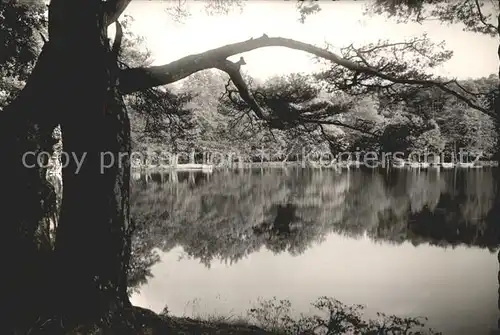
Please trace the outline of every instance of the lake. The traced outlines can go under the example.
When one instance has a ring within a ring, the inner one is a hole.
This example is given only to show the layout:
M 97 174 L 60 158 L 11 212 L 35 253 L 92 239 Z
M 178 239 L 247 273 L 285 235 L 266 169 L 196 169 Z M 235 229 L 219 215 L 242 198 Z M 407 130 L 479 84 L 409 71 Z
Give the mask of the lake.
M 497 251 L 500 244 L 500 225 L 496 183 L 491 168 L 460 170 L 355 169 L 338 171 L 291 168 L 217 171 L 211 174 L 189 173 L 139 175 L 132 183 L 131 214 L 139 228 L 135 240 L 132 282 L 136 289 L 131 303 L 159 312 L 167 305 L 171 314 L 181 316 L 218 314 L 223 315 L 244 315 L 259 298 L 289 299 L 296 313 L 308 313 L 311 309 L 310 303 L 320 296 L 331 296 L 345 303 L 367 305 L 366 316 L 374 316 L 376 311 L 403 316 L 425 316 L 429 318 L 427 325 L 446 334 L 489 334 L 496 329 L 500 312 L 497 305 L 499 288 Z

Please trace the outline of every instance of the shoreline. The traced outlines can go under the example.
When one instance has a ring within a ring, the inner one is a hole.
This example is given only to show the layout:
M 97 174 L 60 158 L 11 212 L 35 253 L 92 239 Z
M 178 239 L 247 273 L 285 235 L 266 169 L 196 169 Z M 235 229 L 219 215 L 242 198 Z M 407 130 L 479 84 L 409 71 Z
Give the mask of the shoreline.
M 100 330 L 107 334 L 160 335 L 168 334 L 189 335 L 193 334 L 244 335 L 256 334 L 267 335 L 286 335 L 297 334 L 300 328 L 300 334 L 315 334 L 317 329 L 336 331 L 339 326 L 350 327 L 362 333 L 380 333 L 387 325 L 399 333 L 410 331 L 425 335 L 436 335 L 440 333 L 425 325 L 427 319 L 423 317 L 399 317 L 395 315 L 382 315 L 374 319 L 364 318 L 362 314 L 363 306 L 348 306 L 332 298 L 321 297 L 313 305 L 318 312 L 337 313 L 341 316 L 337 321 L 331 324 L 320 314 L 315 314 L 314 321 L 303 315 L 297 318 L 290 317 L 291 308 L 283 301 L 270 300 L 274 305 L 262 305 L 249 311 L 257 321 L 251 321 L 252 317 L 240 317 L 234 318 L 215 315 L 200 317 L 176 316 L 170 315 L 168 311 L 158 314 L 149 309 L 137 306 L 127 307 L 122 314 L 122 323 L 116 326 L 110 325 L 104 328 L 97 324 L 83 324 L 72 330 L 70 334 L 101 334 Z M 320 304 L 329 301 L 329 306 Z M 269 319 L 269 315 L 277 319 Z M 277 316 L 285 317 L 279 320 Z M 379 323 L 383 322 L 382 329 Z
M 177 334 L 181 335 L 196 334 L 209 334 L 232 335 L 258 334 L 262 335 L 281 334 L 279 333 L 267 331 L 244 320 L 231 322 L 220 320 L 206 320 L 189 317 L 181 317 L 158 314 L 148 309 L 136 306 L 133 306 L 132 309 L 138 332 L 139 331 L 137 335 L 144 334 Z
M 177 166 L 169 165 L 158 166 L 154 165 L 148 166 L 142 166 L 132 165 L 131 168 L 134 172 L 168 172 L 173 170 L 179 172 L 210 172 L 213 170 L 235 170 L 244 169 L 267 168 L 302 168 L 325 169 L 336 169 L 359 168 L 364 166 L 362 164 L 350 163 L 341 163 L 326 165 L 303 164 L 302 162 L 254 162 L 240 164 L 236 163 L 231 165 L 203 164 L 178 164 Z M 498 167 L 499 163 L 495 161 L 481 161 L 476 164 L 477 167 Z M 390 164 L 382 165 L 382 166 L 367 168 L 399 168 Z M 435 165 L 430 163 L 430 166 L 434 168 L 443 168 L 440 164 Z M 465 168 L 460 166 L 453 166 L 453 168 Z

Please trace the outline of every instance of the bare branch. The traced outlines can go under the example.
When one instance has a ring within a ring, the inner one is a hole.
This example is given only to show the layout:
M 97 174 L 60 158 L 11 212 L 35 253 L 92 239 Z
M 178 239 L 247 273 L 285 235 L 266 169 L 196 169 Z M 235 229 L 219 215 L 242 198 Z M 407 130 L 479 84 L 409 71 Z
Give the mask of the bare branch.
M 484 26 L 497 32 L 500 33 L 500 32 L 498 29 L 498 27 L 496 27 L 492 24 L 487 22 L 486 19 L 486 18 L 483 14 L 481 9 L 481 5 L 479 2 L 479 0 L 475 0 L 475 2 L 478 13 L 479 18 L 481 22 Z
M 124 95 L 148 88 L 173 83 L 201 70 L 212 68 L 218 68 L 235 76 L 234 67 L 227 64 L 226 57 L 254 50 L 260 48 L 278 46 L 303 51 L 332 62 L 352 71 L 374 76 L 394 83 L 416 85 L 427 87 L 435 86 L 464 102 L 470 107 L 480 111 L 492 117 L 496 117 L 495 113 L 473 102 L 465 96 L 448 87 L 445 83 L 435 80 L 409 79 L 383 73 L 379 69 L 367 66 L 351 61 L 325 49 L 309 44 L 287 38 L 262 36 L 262 37 L 232 44 L 209 50 L 203 53 L 190 55 L 165 65 L 122 70 L 120 78 L 120 88 Z M 240 79 L 235 77 L 236 82 Z

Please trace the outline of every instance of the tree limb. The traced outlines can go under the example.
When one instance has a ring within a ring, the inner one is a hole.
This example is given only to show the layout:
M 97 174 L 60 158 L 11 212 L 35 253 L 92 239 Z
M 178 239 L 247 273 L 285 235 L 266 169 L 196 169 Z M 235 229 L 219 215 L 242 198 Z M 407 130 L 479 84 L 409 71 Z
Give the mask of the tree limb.
M 302 123 L 316 124 L 321 126 L 324 125 L 332 125 L 349 129 L 360 132 L 361 133 L 375 137 L 381 137 L 377 133 L 358 127 L 334 120 L 318 120 L 300 117 L 299 120 Z
M 114 40 L 111 51 L 114 56 L 115 54 L 116 58 L 118 58 L 123 38 L 123 30 L 121 25 L 117 19 L 115 22 L 116 27 L 116 31 Z
M 109 0 L 105 3 L 104 7 L 105 11 L 105 21 L 107 26 L 108 26 L 115 22 L 125 10 L 128 6 L 132 0 Z
M 261 108 L 259 104 L 250 92 L 244 80 L 239 71 L 239 64 L 228 61 L 226 61 L 216 67 L 229 74 L 230 78 L 226 87 L 226 93 L 229 93 L 228 97 L 233 103 L 237 103 L 231 99 L 231 93 L 239 93 L 241 98 L 248 104 L 250 108 L 256 115 L 259 119 L 270 122 L 273 119 Z M 330 120 L 300 116 L 297 120 L 301 125 L 312 124 L 321 127 L 324 125 L 332 125 L 357 131 L 361 133 L 375 137 L 380 135 L 363 128 L 341 122 L 337 120 Z M 229 90 L 229 87 L 231 80 L 238 91 Z M 239 119 L 249 115 L 246 113 L 242 113 Z M 327 117 L 332 115 L 328 114 L 324 115 Z M 259 94 L 262 95 L 259 91 L 255 95 Z M 272 129 L 272 124 L 270 128 Z
M 228 65 L 226 58 L 230 56 L 254 50 L 260 48 L 278 46 L 306 52 L 330 61 L 352 71 L 371 75 L 394 83 L 437 87 L 464 102 L 470 107 L 480 111 L 496 119 L 495 113 L 474 103 L 470 99 L 450 88 L 443 82 L 435 80 L 408 79 L 386 74 L 375 68 L 367 66 L 351 61 L 325 49 L 309 44 L 287 38 L 262 36 L 262 37 L 241 42 L 230 44 L 201 53 L 187 56 L 165 65 L 121 70 L 120 85 L 121 93 L 128 94 L 155 86 L 167 85 L 187 77 L 196 72 L 211 68 L 217 68 L 227 72 L 235 78 L 235 84 L 241 80 L 237 77 L 233 67 Z M 255 103 L 249 100 L 250 105 Z
M 39 32 L 40 36 L 42 39 L 44 44 L 46 44 L 48 41 L 44 34 L 41 32 Z
M 498 27 L 496 27 L 492 24 L 487 22 L 486 19 L 486 18 L 483 14 L 481 9 L 481 5 L 479 2 L 479 0 L 475 0 L 475 2 L 478 13 L 479 18 L 481 22 L 484 26 L 497 32 L 500 33 L 500 32 L 498 29 Z
M 229 75 L 231 80 L 240 93 L 241 97 L 252 109 L 258 117 L 262 119 L 267 120 L 268 118 L 265 112 L 256 101 L 253 96 L 250 92 L 239 70 L 240 68 L 239 63 L 234 63 L 228 60 L 223 60 L 225 61 L 221 62 L 215 67 L 225 72 Z

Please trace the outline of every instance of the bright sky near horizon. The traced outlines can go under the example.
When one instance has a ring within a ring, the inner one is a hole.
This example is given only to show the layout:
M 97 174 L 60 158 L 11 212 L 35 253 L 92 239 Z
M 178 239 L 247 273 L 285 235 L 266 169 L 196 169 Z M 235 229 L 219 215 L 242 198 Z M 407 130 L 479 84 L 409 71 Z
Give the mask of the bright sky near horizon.
M 496 39 L 478 34 L 463 32 L 460 25 L 447 26 L 435 21 L 422 24 L 397 24 L 384 18 L 363 16 L 364 2 L 343 1 L 333 2 L 326 1 L 321 3 L 322 11 L 309 17 L 304 24 L 298 22 L 298 14 L 294 1 L 269 1 L 259 0 L 247 1 L 242 12 L 237 8 L 228 15 L 209 16 L 204 12 L 201 4 L 192 0 L 186 0 L 192 15 L 182 23 L 175 23 L 165 11 L 168 5 L 166 1 L 133 0 L 125 13 L 133 17 L 135 21 L 132 26 L 134 32 L 146 38 L 146 45 L 152 52 L 156 65 L 164 64 L 194 53 L 198 53 L 227 44 L 259 37 L 264 33 L 270 36 L 286 37 L 323 47 L 326 41 L 336 47 L 342 47 L 353 43 L 356 47 L 383 39 L 399 41 L 427 33 L 432 40 L 438 42 L 445 40 L 447 48 L 454 52 L 454 57 L 438 70 L 437 74 L 461 79 L 481 77 L 497 73 L 498 65 L 497 51 L 498 43 Z M 303 52 L 277 47 L 270 47 L 256 50 L 243 54 L 247 64 L 243 69 L 253 77 L 260 79 L 295 72 L 309 72 L 319 69 L 310 56 Z M 237 61 L 240 54 L 230 58 Z

